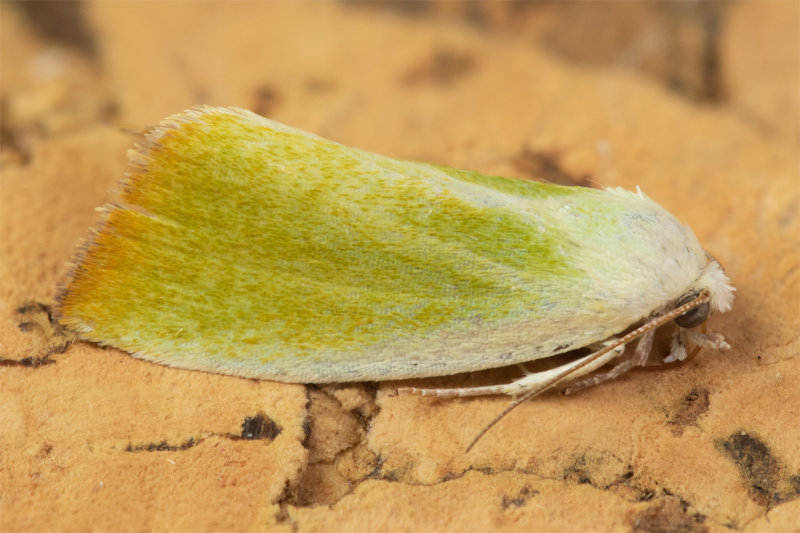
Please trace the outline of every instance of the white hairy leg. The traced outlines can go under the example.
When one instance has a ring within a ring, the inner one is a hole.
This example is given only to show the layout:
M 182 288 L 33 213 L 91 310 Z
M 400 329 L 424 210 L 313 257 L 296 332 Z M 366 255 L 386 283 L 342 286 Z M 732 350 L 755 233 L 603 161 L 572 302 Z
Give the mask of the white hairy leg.
M 725 341 L 724 336 L 718 333 L 703 333 L 691 330 L 683 330 L 689 341 L 696 345 L 712 349 L 729 349 L 730 345 Z
M 597 385 L 616 378 L 631 369 L 638 366 L 645 366 L 652 347 L 655 331 L 650 330 L 642 335 L 638 343 L 633 357 L 615 366 L 607 372 L 601 373 L 575 383 L 574 383 L 563 392 L 567 395 L 572 394 L 580 390 Z
M 662 362 L 667 364 L 686 360 L 688 354 L 686 344 L 686 338 L 685 331 L 681 328 L 676 328 L 672 335 L 672 339 L 670 353 Z

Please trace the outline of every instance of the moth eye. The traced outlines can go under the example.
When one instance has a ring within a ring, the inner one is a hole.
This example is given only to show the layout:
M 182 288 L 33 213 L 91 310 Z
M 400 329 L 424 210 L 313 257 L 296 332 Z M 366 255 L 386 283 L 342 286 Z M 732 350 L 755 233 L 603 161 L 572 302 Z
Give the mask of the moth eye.
M 693 328 L 703 323 L 708 318 L 710 311 L 710 306 L 708 302 L 704 302 L 674 319 L 674 322 L 679 326 L 685 328 Z M 695 293 L 688 293 L 678 300 L 675 307 L 679 307 L 691 301 L 699 295 Z

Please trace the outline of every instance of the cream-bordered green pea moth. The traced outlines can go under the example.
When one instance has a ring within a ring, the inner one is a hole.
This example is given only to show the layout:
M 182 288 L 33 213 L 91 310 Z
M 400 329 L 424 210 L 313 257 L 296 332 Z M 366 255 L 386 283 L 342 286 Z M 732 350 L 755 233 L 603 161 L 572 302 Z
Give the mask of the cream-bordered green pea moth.
M 492 176 L 423 163 L 398 160 L 346 147 L 239 109 L 199 107 L 163 120 L 130 155 L 134 170 L 125 183 L 121 203 L 106 206 L 104 222 L 79 253 L 69 281 L 59 297 L 58 319 L 86 340 L 123 349 L 140 358 L 170 366 L 286 382 L 326 383 L 439 376 L 523 363 L 581 348 L 598 347 L 593 353 L 554 370 L 528 375 L 506 385 L 468 389 L 413 391 L 444 396 L 505 393 L 523 399 L 597 369 L 621 353 L 625 344 L 640 336 L 632 367 L 647 359 L 655 327 L 673 319 L 680 328 L 673 339 L 672 360 L 686 357 L 685 342 L 719 348 L 727 346 L 721 336 L 689 331 L 713 312 L 730 310 L 734 290 L 719 263 L 704 251 L 690 229 L 639 191 L 569 187 Z M 635 334 L 623 334 L 640 323 Z

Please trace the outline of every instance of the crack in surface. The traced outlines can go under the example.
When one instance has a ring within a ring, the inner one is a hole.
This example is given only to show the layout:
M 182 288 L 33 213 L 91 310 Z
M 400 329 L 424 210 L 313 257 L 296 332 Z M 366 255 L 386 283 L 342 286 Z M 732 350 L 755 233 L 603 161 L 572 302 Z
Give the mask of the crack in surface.
M 473 471 L 488 476 L 509 472 L 533 477 L 540 480 L 558 481 L 568 485 L 588 484 L 594 489 L 612 493 L 622 500 L 635 504 L 648 504 L 643 508 L 635 508 L 631 517 L 631 527 L 633 531 L 703 533 L 713 524 L 732 529 L 740 529 L 740 525 L 718 519 L 700 512 L 690 501 L 662 487 L 650 487 L 637 484 L 634 467 L 613 454 L 587 452 L 576 457 L 560 476 L 545 476 L 529 468 L 514 467 L 497 469 L 490 466 L 471 465 L 458 471 L 445 472 L 438 481 L 425 483 L 409 479 L 416 463 L 410 462 L 387 470 L 388 458 L 370 450 L 367 444 L 372 419 L 378 411 L 373 388 L 368 392 L 361 384 L 323 388 L 309 387 L 306 447 L 311 451 L 309 463 L 296 482 L 291 483 L 280 503 L 281 509 L 275 518 L 291 522 L 294 530 L 300 526 L 291 519 L 291 509 L 320 505 L 333 506 L 350 494 L 365 480 L 396 482 L 414 486 L 428 487 L 457 480 Z M 692 425 L 707 411 L 707 390 L 694 388 L 676 404 L 671 421 L 680 426 Z M 800 475 L 776 477 L 772 474 L 771 480 L 780 480 L 787 487 L 772 493 L 771 507 L 800 496 Z M 499 502 L 504 511 L 523 506 L 540 492 L 530 485 L 514 494 L 504 494 Z M 755 444 L 744 447 L 754 453 L 744 453 L 741 458 L 754 457 L 752 463 L 766 465 L 766 471 L 775 472 L 774 463 L 770 463 L 768 449 Z M 341 401 L 341 392 L 358 390 L 363 402 L 354 404 Z M 326 474 L 338 475 L 341 490 L 325 491 Z M 320 435 L 332 422 L 324 417 L 332 417 L 337 446 L 330 448 L 330 436 Z M 352 461 L 353 471 L 341 471 L 346 459 Z M 370 413 L 366 416 L 355 416 L 355 412 Z M 356 450 L 364 456 L 354 456 Z
M 305 438 L 302 445 L 309 450 L 308 460 L 280 503 L 281 507 L 291 505 L 302 507 L 334 503 L 352 491 L 364 479 L 373 478 L 383 462 L 365 445 L 373 417 L 377 414 L 378 408 L 375 401 L 376 389 L 374 385 L 366 384 L 351 385 L 307 386 L 306 418 L 303 423 Z

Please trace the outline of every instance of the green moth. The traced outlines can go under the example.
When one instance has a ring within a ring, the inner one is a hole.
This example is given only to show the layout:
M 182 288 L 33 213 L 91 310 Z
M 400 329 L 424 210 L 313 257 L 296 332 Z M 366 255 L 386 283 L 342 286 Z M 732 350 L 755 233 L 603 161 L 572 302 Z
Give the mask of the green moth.
M 593 353 L 572 363 L 495 387 L 432 391 L 441 395 L 494 394 L 530 395 L 588 373 L 620 354 L 625 343 L 641 336 L 633 365 L 649 354 L 653 329 L 673 318 L 678 325 L 670 359 L 684 359 L 686 342 L 719 348 L 727 346 L 721 336 L 689 330 L 716 312 L 730 309 L 734 290 L 719 263 L 703 250 L 692 231 L 641 192 L 561 186 L 505 178 L 428 164 L 398 160 L 347 147 L 239 109 L 198 107 L 163 120 L 130 155 L 134 169 L 124 185 L 120 203 L 105 207 L 105 219 L 77 256 L 71 278 L 59 297 L 58 317 L 85 340 L 117 347 L 143 359 L 176 367 L 287 382 L 323 383 L 441 376 L 526 362 L 581 348 L 593 348 Z

